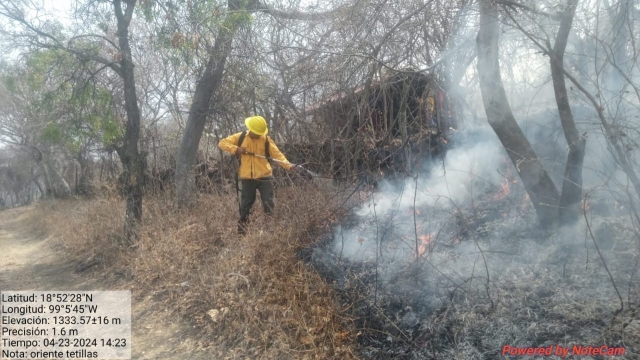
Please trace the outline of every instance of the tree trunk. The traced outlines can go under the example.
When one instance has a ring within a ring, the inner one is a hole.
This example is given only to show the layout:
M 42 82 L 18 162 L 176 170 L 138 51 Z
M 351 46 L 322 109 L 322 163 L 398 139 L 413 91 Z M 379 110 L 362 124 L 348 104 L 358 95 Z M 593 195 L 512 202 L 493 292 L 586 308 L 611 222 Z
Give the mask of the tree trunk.
M 91 163 L 82 150 L 78 154 L 76 159 L 80 165 L 79 178 L 76 179 L 76 191 L 78 195 L 85 196 L 89 196 L 93 195 L 94 191 L 92 181 L 92 174 Z M 76 177 L 77 175 L 77 169 L 76 171 Z
M 42 174 L 44 185 L 44 189 L 43 198 L 52 198 L 54 194 L 54 191 L 50 175 L 48 170 L 42 158 L 38 159 L 35 160 Z
M 28 150 L 28 152 L 32 157 L 37 165 L 40 172 L 43 178 L 44 186 L 44 191 L 42 195 L 45 199 L 54 197 L 54 188 L 49 171 L 44 160 L 44 155 L 41 150 L 37 147 L 32 145 L 24 145 Z
M 51 161 L 45 157 L 43 167 L 46 168 L 48 174 L 51 180 L 53 195 L 57 198 L 67 198 L 72 196 L 72 192 L 70 186 L 61 174 L 56 170 Z
M 585 153 L 586 139 L 580 136 L 574 120 L 569 102 L 563 70 L 564 55 L 578 0 L 568 0 L 568 9 L 562 15 L 561 21 L 554 47 L 550 52 L 550 64 L 555 97 L 564 134 L 569 148 L 569 152 L 565 169 L 559 205 L 559 215 L 562 223 L 575 222 L 580 216 L 582 192 L 582 169 Z
M 43 199 L 46 195 L 45 188 L 44 190 L 42 186 L 39 182 L 37 176 L 32 179 L 33 183 L 35 183 L 36 186 L 39 191 L 41 199 L 42 197 Z
M 612 24 L 611 35 L 613 39 L 611 43 L 612 58 L 608 60 L 612 62 L 624 73 L 628 73 L 630 61 L 627 51 L 629 36 L 629 24 L 634 22 L 630 18 L 629 13 L 633 10 L 632 0 L 619 0 L 617 12 L 609 6 L 608 2 L 605 2 Z M 609 67 L 609 75 L 606 82 L 609 92 L 615 96 L 620 96 L 620 92 L 624 90 L 625 84 L 625 79 L 622 73 L 617 68 Z
M 218 148 L 219 163 L 219 168 L 220 180 L 222 185 L 226 184 L 226 168 L 224 158 L 224 151 Z M 215 143 L 217 144 L 221 141 L 220 136 L 218 130 L 214 128 L 213 132 L 215 137 Z
M 122 155 L 124 171 L 126 204 L 125 227 L 125 235 L 131 243 L 137 236 L 138 227 L 142 219 L 142 211 L 144 168 L 145 162 L 141 159 L 138 149 L 138 145 L 140 129 L 140 114 L 137 99 L 134 72 L 134 68 L 128 36 L 128 29 L 136 2 L 126 2 L 127 6 L 123 13 L 121 0 L 113 0 L 117 20 L 119 45 L 122 53 L 121 68 L 121 76 L 123 80 L 124 90 L 125 109 L 127 114 L 127 120 Z
M 196 194 L 194 174 L 192 170 L 194 165 L 197 151 L 211 105 L 211 99 L 221 82 L 226 60 L 231 50 L 232 41 L 237 28 L 235 24 L 226 21 L 220 28 L 220 32 L 216 39 L 205 69 L 196 87 L 187 122 L 179 149 L 175 177 L 177 202 L 182 206 L 190 204 L 195 198 Z M 233 0 L 228 1 L 230 9 L 238 8 L 233 4 Z
M 483 101 L 488 121 L 502 143 L 517 171 L 534 206 L 541 225 L 545 227 L 553 226 L 556 219 L 559 194 L 549 175 L 538 158 L 515 119 L 510 107 L 501 78 L 499 63 L 499 47 L 500 25 L 497 4 L 491 0 L 480 0 L 480 27 L 477 39 L 478 51 L 478 69 L 479 79 Z
M 408 144 L 404 148 L 402 155 L 403 159 L 403 165 L 406 176 L 407 175 L 411 174 L 412 168 L 411 160 L 412 149 L 411 145 L 407 143 L 408 133 L 407 106 L 410 84 L 409 86 L 410 78 L 405 78 L 403 82 L 403 88 L 401 101 L 399 109 L 398 116 L 397 114 L 402 140 L 402 144 Z

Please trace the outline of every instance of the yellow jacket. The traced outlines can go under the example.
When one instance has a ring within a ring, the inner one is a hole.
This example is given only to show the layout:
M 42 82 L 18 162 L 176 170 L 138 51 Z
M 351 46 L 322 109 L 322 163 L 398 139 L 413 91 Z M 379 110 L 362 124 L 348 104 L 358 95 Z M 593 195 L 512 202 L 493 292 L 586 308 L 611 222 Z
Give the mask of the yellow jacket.
M 239 177 L 242 179 L 258 179 L 268 177 L 272 175 L 272 167 L 266 159 L 261 158 L 247 154 L 241 154 L 241 165 L 239 169 Z M 265 148 L 266 136 L 261 136 L 257 139 L 253 139 L 247 134 L 244 138 L 243 143 L 239 145 L 249 152 L 259 155 L 265 156 Z M 238 145 L 239 138 L 242 132 L 239 132 L 221 140 L 218 145 L 222 150 L 235 155 Z M 269 150 L 271 158 L 285 162 L 287 164 L 277 163 L 288 170 L 293 167 L 277 147 L 273 141 L 269 137 Z

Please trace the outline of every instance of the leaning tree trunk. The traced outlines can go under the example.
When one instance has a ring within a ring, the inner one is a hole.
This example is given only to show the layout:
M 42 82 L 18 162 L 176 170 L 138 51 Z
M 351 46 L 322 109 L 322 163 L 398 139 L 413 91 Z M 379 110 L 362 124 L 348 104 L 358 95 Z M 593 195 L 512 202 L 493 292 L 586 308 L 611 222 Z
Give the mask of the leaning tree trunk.
M 46 193 L 45 189 L 43 189 L 42 185 L 39 183 L 37 175 L 32 178 L 32 181 L 36 186 L 40 194 L 40 198 L 43 199 L 46 197 Z
M 574 222 L 580 217 L 580 206 L 582 195 L 582 170 L 585 154 L 586 139 L 580 135 L 575 123 L 569 102 L 563 70 L 564 66 L 563 62 L 567 41 L 576 9 L 578 0 L 568 0 L 568 9 L 562 16 L 561 21 L 554 48 L 550 50 L 550 64 L 556 101 L 563 130 L 569 148 L 569 152 L 565 169 L 559 205 L 559 212 L 561 223 Z
M 45 193 L 43 194 L 44 198 L 53 198 L 54 196 L 54 190 L 50 175 L 46 165 L 42 158 L 40 158 L 36 160 L 36 161 L 40 170 L 42 173 L 45 189 Z
M 221 82 L 226 60 L 231 50 L 232 41 L 238 26 L 229 21 L 221 27 L 205 69 L 197 85 L 180 146 L 177 159 L 175 179 L 177 200 L 180 205 L 187 205 L 193 201 L 196 195 L 195 182 L 193 171 L 196 155 L 211 105 L 211 99 Z M 232 0 L 228 0 L 230 8 L 237 8 Z
M 501 78 L 499 63 L 499 44 L 500 28 L 499 15 L 496 2 L 491 0 L 480 0 L 480 27 L 477 39 L 478 51 L 478 69 L 479 79 L 483 101 L 488 121 L 506 150 L 521 179 L 537 213 L 541 225 L 548 227 L 555 224 L 559 194 L 548 173 L 543 166 L 515 119 L 510 107 Z
M 137 231 L 142 218 L 142 211 L 144 168 L 145 163 L 138 152 L 138 144 L 140 129 L 140 113 L 137 101 L 134 73 L 134 66 L 128 36 L 128 29 L 132 16 L 135 2 L 126 2 L 127 6 L 123 13 L 121 0 L 113 0 L 117 20 L 119 44 L 122 56 L 120 77 L 123 79 L 125 107 L 127 115 L 127 121 L 122 152 L 124 171 L 124 182 L 126 202 L 125 233 L 127 238 L 131 243 L 137 236 Z
M 43 161 L 43 166 L 46 170 L 49 175 L 51 182 L 53 193 L 56 198 L 68 198 L 72 196 L 72 192 L 70 187 L 67 182 L 64 178 L 55 168 L 51 160 L 46 156 Z
M 44 188 L 43 198 L 51 199 L 54 198 L 54 187 L 45 161 L 43 152 L 37 147 L 32 145 L 25 145 L 32 157 L 36 163 L 40 171 L 43 178 L 45 189 Z

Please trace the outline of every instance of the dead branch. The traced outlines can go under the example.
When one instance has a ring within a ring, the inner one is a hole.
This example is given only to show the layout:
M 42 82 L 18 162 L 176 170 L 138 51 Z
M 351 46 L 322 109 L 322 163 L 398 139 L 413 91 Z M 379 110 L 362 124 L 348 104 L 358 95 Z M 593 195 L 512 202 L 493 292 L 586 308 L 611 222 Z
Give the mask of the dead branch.
M 624 307 L 624 303 L 622 297 L 613 277 L 599 248 L 594 236 L 589 222 L 586 213 L 586 206 L 582 206 L 583 211 L 583 215 L 587 226 L 588 231 L 595 247 L 604 266 L 606 271 L 619 298 L 620 302 L 620 308 L 615 312 L 615 316 L 622 311 L 623 311 Z

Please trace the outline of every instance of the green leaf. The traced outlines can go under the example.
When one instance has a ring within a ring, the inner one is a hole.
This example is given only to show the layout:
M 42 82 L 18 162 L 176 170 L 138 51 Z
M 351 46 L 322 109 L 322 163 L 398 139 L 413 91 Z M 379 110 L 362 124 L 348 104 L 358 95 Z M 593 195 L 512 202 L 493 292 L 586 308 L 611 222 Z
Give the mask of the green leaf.
M 45 127 L 45 128 L 41 136 L 43 140 L 54 144 L 58 144 L 62 142 L 63 136 L 61 129 L 56 125 L 58 124 L 50 123 Z

